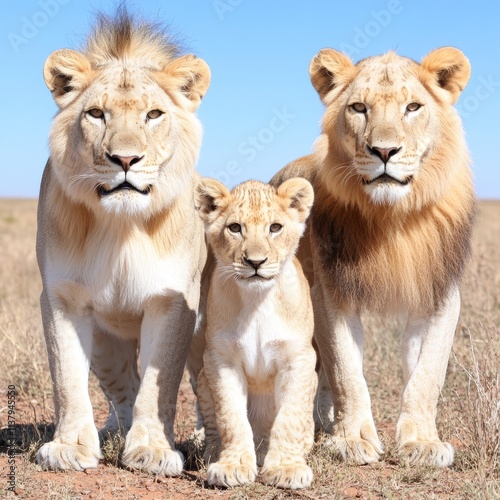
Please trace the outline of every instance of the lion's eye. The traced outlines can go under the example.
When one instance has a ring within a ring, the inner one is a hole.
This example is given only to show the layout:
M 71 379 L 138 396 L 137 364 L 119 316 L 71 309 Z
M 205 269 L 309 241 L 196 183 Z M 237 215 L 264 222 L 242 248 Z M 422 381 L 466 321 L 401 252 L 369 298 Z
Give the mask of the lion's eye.
M 94 118 L 99 119 L 105 118 L 104 117 L 104 113 L 101 109 L 97 108 L 93 108 L 89 110 L 88 109 L 87 113 Z
M 270 232 L 275 233 L 279 232 L 282 228 L 283 226 L 281 224 L 277 223 L 272 223 L 270 227 Z
M 237 223 L 233 223 L 228 226 L 229 231 L 233 233 L 240 233 L 241 231 L 241 225 Z
M 156 109 L 149 111 L 147 114 L 147 119 L 156 119 L 160 117 L 160 116 L 164 114 L 161 110 Z
M 421 106 L 422 105 L 416 102 L 411 102 L 413 103 L 408 104 L 406 108 L 407 111 L 409 112 L 413 112 L 418 110 Z
M 366 105 L 360 102 L 356 102 L 351 105 L 351 108 L 355 111 L 359 113 L 366 113 L 367 110 Z

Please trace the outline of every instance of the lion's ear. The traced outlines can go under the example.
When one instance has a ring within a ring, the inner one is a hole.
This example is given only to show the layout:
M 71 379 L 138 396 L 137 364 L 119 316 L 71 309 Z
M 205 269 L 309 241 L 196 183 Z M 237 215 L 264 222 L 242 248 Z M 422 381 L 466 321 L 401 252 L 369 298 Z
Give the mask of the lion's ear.
M 458 100 L 460 94 L 468 83 L 471 72 L 471 67 L 468 59 L 460 50 L 453 47 L 442 47 L 431 52 L 423 59 L 421 64 L 422 68 L 433 75 L 435 84 L 447 91 L 451 94 L 452 104 Z
M 55 100 L 59 107 L 62 107 L 70 102 L 82 92 L 90 83 L 92 76 L 92 70 L 90 62 L 85 55 L 79 52 L 68 49 L 62 49 L 54 52 L 48 57 L 44 65 L 43 73 L 46 85 L 52 93 Z
M 200 216 L 204 221 L 210 223 L 218 216 L 220 212 L 227 204 L 230 197 L 230 193 L 226 186 L 217 180 L 208 178 L 201 178 L 195 186 L 194 194 L 195 202 L 195 208 L 197 209 Z
M 278 196 L 284 199 L 287 208 L 297 209 L 300 221 L 304 222 L 309 215 L 314 199 L 314 193 L 312 185 L 304 178 L 297 177 L 286 180 L 278 187 L 277 192 Z
M 327 104 L 326 97 L 332 89 L 343 86 L 350 82 L 354 75 L 355 71 L 355 66 L 347 55 L 332 49 L 326 48 L 320 51 L 312 60 L 309 67 L 309 72 L 312 84 L 318 93 L 322 101 Z
M 171 89 L 174 85 L 176 91 L 180 92 L 187 100 L 188 106 L 191 111 L 196 111 L 208 89 L 210 83 L 211 75 L 210 69 L 207 63 L 203 60 L 191 54 L 189 54 L 175 59 L 167 65 L 163 71 L 164 76 L 168 79 L 167 84 Z

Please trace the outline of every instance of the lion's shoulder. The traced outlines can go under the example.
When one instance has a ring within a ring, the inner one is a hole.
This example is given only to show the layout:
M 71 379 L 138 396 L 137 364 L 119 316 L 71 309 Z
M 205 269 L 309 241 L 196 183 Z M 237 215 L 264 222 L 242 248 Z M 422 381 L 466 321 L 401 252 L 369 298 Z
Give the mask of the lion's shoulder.
M 301 177 L 306 179 L 314 185 L 315 174 L 317 169 L 317 161 L 315 156 L 311 154 L 299 158 L 289 163 L 274 175 L 270 181 L 270 185 L 277 187 L 283 183 L 286 180 L 297 177 Z

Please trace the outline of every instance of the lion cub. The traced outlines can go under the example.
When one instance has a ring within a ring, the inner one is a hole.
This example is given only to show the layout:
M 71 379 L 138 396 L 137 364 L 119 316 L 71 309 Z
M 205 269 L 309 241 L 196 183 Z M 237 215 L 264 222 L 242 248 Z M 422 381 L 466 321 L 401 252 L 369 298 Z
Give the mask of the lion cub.
M 203 370 L 199 374 L 197 387 L 198 399 L 205 426 L 206 443 L 207 479 L 210 485 L 235 486 L 254 481 L 257 475 L 257 465 L 262 466 L 261 477 L 264 483 L 292 489 L 309 487 L 314 475 L 304 459 L 313 444 L 313 400 L 317 384 L 315 352 L 312 345 L 313 315 L 309 287 L 298 261 L 294 256 L 314 199 L 312 186 L 306 179 L 294 178 L 283 183 L 277 190 L 270 185 L 251 180 L 235 187 L 231 192 L 219 181 L 202 178 L 196 186 L 195 197 L 200 216 L 205 222 L 207 238 L 217 260 L 208 295 L 206 345 Z

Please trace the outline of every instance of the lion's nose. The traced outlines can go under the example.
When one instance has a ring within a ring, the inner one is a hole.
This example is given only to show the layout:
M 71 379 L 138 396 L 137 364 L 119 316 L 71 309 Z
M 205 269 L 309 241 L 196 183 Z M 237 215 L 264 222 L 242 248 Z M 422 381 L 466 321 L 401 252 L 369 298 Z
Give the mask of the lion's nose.
M 128 156 L 110 155 L 106 153 L 107 159 L 123 168 L 124 172 L 128 172 L 132 166 L 142 160 L 144 156 L 138 157 L 140 156 Z
M 248 266 L 252 267 L 256 270 L 258 270 L 259 267 L 269 259 L 266 258 L 262 260 L 252 260 L 245 257 L 244 256 L 244 261 Z
M 401 149 L 401 147 L 391 147 L 387 148 L 371 147 L 367 146 L 370 153 L 378 157 L 382 160 L 385 165 L 391 157 L 398 153 Z

